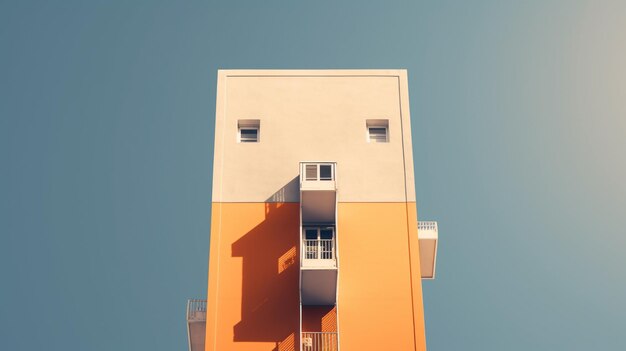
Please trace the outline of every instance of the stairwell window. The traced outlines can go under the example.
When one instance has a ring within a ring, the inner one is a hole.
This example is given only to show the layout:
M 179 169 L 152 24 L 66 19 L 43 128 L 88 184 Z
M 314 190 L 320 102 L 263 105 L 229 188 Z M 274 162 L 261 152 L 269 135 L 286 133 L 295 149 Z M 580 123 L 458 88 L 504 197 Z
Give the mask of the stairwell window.
M 305 164 L 305 171 L 304 175 L 306 181 L 330 181 L 334 180 L 333 169 L 333 164 L 325 164 L 314 163 L 310 164 Z
M 367 141 L 371 143 L 385 143 L 389 142 L 389 135 L 388 120 L 375 119 L 377 120 L 366 120 L 367 136 Z
M 323 164 L 319 166 L 320 177 L 318 178 L 323 181 L 328 181 L 333 180 L 332 169 L 332 165 L 323 165 Z
M 260 140 L 259 136 L 260 132 L 260 120 L 238 120 L 238 143 L 256 143 Z

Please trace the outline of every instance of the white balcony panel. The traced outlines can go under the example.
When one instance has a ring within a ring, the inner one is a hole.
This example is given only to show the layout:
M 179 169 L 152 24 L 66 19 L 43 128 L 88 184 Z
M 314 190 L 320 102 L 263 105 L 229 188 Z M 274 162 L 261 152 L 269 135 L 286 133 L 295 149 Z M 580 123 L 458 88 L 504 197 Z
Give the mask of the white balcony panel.
M 302 305 L 335 305 L 336 301 L 337 275 L 337 269 L 306 269 L 303 267 L 301 272 L 302 276 L 301 287 Z
M 302 223 L 335 223 L 336 192 L 332 191 L 303 191 L 301 194 L 302 218 Z
M 438 229 L 437 222 L 433 221 L 420 221 L 418 224 L 418 233 L 420 256 L 421 278 L 424 279 L 434 279 L 435 277 L 438 240 Z

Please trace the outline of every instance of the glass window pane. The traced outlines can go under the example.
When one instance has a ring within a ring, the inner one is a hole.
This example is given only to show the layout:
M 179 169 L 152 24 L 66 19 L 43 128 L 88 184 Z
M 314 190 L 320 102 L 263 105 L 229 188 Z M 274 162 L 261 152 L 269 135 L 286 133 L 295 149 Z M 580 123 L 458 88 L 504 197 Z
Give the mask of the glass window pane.
M 318 237 L 317 233 L 318 233 L 317 229 L 305 229 L 305 239 L 310 240 L 316 240 Z
M 330 165 L 320 165 L 320 180 L 332 180 L 332 166 Z
M 242 128 L 241 130 L 240 128 L 240 141 L 243 142 L 257 142 L 258 138 L 258 130 L 256 129 L 246 129 Z
M 325 229 L 321 229 L 320 238 L 323 239 L 332 239 L 333 237 L 333 232 L 334 232 L 332 228 L 327 228 Z

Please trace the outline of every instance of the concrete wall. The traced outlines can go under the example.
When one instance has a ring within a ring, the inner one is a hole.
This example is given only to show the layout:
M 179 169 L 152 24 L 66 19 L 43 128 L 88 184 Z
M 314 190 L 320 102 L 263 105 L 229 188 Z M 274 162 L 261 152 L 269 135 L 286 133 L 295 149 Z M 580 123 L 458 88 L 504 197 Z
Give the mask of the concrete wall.
M 400 70 L 384 70 L 322 71 L 220 71 L 218 75 L 218 89 L 215 144 L 213 202 L 258 202 L 273 201 L 298 202 L 297 182 L 292 181 L 299 175 L 299 161 L 337 161 L 339 202 L 382 202 L 415 201 L 406 71 Z M 237 143 L 238 120 L 260 119 L 260 143 Z M 385 119 L 389 121 L 389 143 L 368 143 L 366 124 L 367 119 Z
M 206 351 L 236 350 L 257 351 L 299 351 L 299 205 L 294 203 L 212 203 L 212 226 L 206 329 Z
M 300 161 L 337 161 L 337 232 L 339 266 L 337 307 L 330 312 L 319 308 L 303 312 L 303 329 L 326 331 L 333 322 L 338 329 L 340 351 L 376 350 L 380 349 L 424 351 L 425 345 L 419 254 L 406 72 L 401 70 L 321 71 L 219 71 L 218 85 L 209 279 L 207 303 L 206 350 L 300 351 L 299 266 L 299 242 L 300 238 L 298 177 Z M 385 119 L 389 121 L 389 143 L 367 143 L 365 122 L 369 119 Z M 260 119 L 260 143 L 237 143 L 237 120 Z
M 417 236 L 416 215 L 414 203 L 340 203 L 338 210 L 338 222 L 339 270 L 337 312 L 341 351 L 378 350 L 415 350 L 422 351 L 426 349 L 420 273 L 418 240 Z

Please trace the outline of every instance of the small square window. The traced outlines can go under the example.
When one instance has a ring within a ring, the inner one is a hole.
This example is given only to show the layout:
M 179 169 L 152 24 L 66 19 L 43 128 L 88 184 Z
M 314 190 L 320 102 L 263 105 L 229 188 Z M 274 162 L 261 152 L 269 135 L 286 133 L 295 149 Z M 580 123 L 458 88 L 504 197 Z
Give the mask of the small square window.
M 259 142 L 259 137 L 260 125 L 259 120 L 238 120 L 238 143 L 255 143 Z
M 258 129 L 256 128 L 241 128 L 239 129 L 240 135 L 240 139 L 239 141 L 243 143 L 248 142 L 258 142 Z
M 320 165 L 320 180 L 327 181 L 328 181 L 333 179 L 332 172 L 332 166 L 330 165 Z
M 366 124 L 367 130 L 367 141 L 371 143 L 384 143 L 389 142 L 388 124 L 388 120 L 367 120 Z
M 368 129 L 369 137 L 369 141 L 372 142 L 379 143 L 383 142 L 387 142 L 387 128 L 385 127 L 369 127 Z

